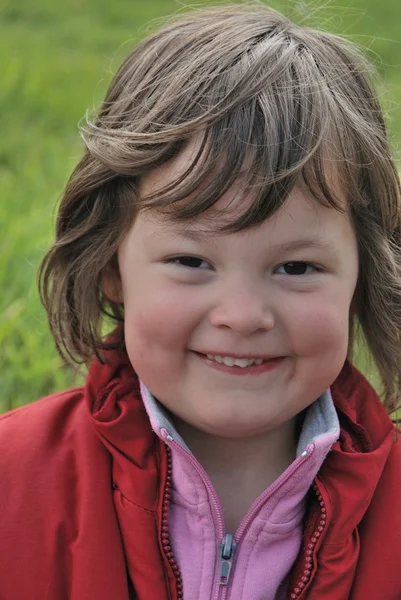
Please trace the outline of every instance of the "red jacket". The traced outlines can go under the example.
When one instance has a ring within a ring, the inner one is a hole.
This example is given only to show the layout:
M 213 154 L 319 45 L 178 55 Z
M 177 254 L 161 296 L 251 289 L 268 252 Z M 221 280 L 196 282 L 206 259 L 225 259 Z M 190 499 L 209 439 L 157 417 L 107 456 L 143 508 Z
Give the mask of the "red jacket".
M 112 353 L 109 358 L 110 366 L 93 363 L 85 387 L 59 393 L 6 414 L 0 418 L 0 570 L 0 600 L 176 600 L 183 597 L 179 571 L 169 546 L 167 516 L 171 470 L 166 446 L 153 433 L 140 397 L 137 378 L 124 354 Z M 401 600 L 401 451 L 391 423 L 373 390 L 358 371 L 347 363 L 331 389 L 340 418 L 341 436 L 329 454 L 311 490 L 302 551 L 293 570 L 289 599 L 310 600 Z

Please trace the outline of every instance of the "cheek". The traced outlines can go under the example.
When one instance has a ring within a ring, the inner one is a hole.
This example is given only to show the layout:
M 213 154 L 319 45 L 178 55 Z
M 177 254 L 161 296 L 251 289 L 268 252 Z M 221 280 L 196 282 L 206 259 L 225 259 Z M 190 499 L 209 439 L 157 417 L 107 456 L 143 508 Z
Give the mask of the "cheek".
M 125 304 L 125 325 L 127 348 L 137 353 L 143 347 L 156 353 L 152 359 L 157 358 L 159 352 L 167 350 L 184 349 L 190 341 L 192 333 L 201 317 L 200 311 L 187 299 L 181 293 L 179 298 L 175 292 L 165 287 L 157 292 L 153 289 L 150 294 L 132 294 Z
M 292 311 L 292 316 L 288 323 L 288 332 L 296 354 L 306 356 L 315 356 L 320 354 L 322 358 L 329 356 L 346 356 L 348 346 L 349 324 L 349 305 L 342 299 L 313 299 L 305 297 Z
M 298 318 L 293 318 L 287 331 L 292 351 L 296 358 L 294 365 L 293 382 L 298 390 L 303 389 L 307 390 L 308 396 L 318 397 L 326 389 L 330 387 L 340 372 L 347 357 L 349 332 L 349 308 L 347 303 L 342 303 L 340 298 L 337 302 L 332 299 L 321 300 L 314 302 L 309 302 L 294 313 Z

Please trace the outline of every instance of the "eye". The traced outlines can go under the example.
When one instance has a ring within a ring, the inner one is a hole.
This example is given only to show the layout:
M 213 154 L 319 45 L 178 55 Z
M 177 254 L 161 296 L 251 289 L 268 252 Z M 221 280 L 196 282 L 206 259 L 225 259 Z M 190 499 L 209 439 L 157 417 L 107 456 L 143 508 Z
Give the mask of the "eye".
M 288 262 L 284 263 L 277 268 L 276 272 L 280 274 L 293 275 L 303 275 L 312 273 L 317 271 L 317 268 L 313 264 L 305 262 L 299 261 Z
M 210 267 L 209 263 L 204 260 L 200 258 L 195 256 L 184 255 L 182 256 L 178 256 L 167 259 L 166 263 L 172 264 L 189 269 L 202 269 Z

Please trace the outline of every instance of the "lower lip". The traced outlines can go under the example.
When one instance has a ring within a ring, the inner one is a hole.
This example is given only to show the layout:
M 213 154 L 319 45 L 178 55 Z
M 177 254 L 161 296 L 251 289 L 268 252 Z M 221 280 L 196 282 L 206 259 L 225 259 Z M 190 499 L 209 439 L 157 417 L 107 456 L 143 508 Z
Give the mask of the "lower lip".
M 194 352 L 204 363 L 216 370 L 234 375 L 256 375 L 271 371 L 281 365 L 285 358 L 286 357 L 279 357 L 268 360 L 259 365 L 254 364 L 248 367 L 243 368 L 238 366 L 228 366 L 223 363 L 218 363 L 217 361 L 210 359 L 205 355 Z

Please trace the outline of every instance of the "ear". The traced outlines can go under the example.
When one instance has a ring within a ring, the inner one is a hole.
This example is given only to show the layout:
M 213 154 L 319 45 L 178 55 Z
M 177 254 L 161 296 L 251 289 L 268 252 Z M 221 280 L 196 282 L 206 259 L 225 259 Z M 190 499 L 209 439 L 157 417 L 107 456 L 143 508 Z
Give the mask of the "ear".
M 117 304 L 123 304 L 123 292 L 122 283 L 119 271 L 117 256 L 115 255 L 102 271 L 101 278 L 101 286 L 104 294 L 108 300 Z

